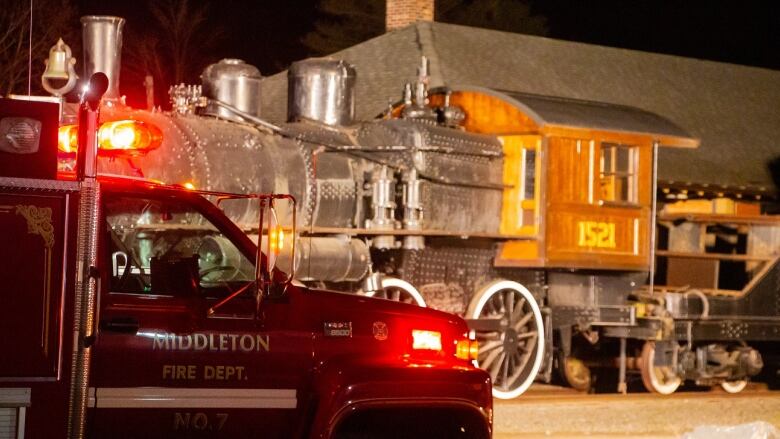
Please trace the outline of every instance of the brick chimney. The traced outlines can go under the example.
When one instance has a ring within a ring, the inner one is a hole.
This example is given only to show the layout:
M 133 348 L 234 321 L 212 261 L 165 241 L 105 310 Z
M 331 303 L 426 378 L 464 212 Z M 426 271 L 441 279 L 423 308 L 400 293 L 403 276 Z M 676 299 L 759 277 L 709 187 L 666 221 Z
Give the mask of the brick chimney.
M 400 28 L 405 27 L 418 21 L 433 21 L 434 17 L 434 0 L 386 0 L 386 31 L 388 32 Z

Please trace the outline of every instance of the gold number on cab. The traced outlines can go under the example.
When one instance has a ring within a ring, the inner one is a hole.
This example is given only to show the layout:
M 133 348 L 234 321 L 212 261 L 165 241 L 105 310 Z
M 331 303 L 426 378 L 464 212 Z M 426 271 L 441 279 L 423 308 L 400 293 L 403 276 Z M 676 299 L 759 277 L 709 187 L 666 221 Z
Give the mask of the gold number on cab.
M 582 247 L 599 248 L 616 248 L 615 228 L 616 229 L 615 223 L 609 222 L 585 221 L 578 221 L 578 246 Z

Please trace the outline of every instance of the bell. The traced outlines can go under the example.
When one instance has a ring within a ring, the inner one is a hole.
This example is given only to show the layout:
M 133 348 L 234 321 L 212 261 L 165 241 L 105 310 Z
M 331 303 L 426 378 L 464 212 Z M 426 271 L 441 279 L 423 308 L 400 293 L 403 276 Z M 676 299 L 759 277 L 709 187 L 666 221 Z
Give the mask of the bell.
M 76 61 L 72 56 L 71 48 L 60 38 L 56 44 L 49 50 L 49 59 L 45 61 L 47 67 L 41 77 L 43 88 L 55 96 L 62 96 L 68 93 L 76 84 L 78 77 L 74 69 Z M 55 88 L 49 82 L 57 79 L 60 85 L 62 80 L 68 81 L 59 88 Z
M 69 79 L 69 69 L 72 57 L 71 50 L 60 38 L 56 44 L 49 50 L 49 58 L 46 62 L 46 68 L 43 74 L 43 79 L 54 80 L 58 79 L 65 80 Z

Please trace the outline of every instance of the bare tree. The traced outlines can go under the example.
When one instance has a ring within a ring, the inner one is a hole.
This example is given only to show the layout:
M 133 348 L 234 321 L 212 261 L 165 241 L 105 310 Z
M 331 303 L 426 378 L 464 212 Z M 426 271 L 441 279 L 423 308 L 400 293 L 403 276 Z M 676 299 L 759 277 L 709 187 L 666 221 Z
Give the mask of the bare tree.
M 128 26 L 128 37 L 125 46 L 126 60 L 123 64 L 124 76 L 129 80 L 122 83 L 131 88 L 140 87 L 145 77 L 149 75 L 153 76 L 155 87 L 155 100 L 159 103 L 167 103 L 167 92 L 170 86 L 183 82 L 194 82 L 205 66 L 214 61 L 213 55 L 209 55 L 220 41 L 224 38 L 224 33 L 219 27 L 208 21 L 209 15 L 208 4 L 186 0 L 148 0 L 148 8 L 154 21 L 136 27 Z M 141 93 L 129 93 L 132 97 Z
M 332 53 L 380 35 L 384 32 L 385 24 L 385 0 L 320 0 L 318 7 L 321 17 L 314 22 L 314 30 L 305 35 L 302 39 L 302 43 L 316 55 L 323 55 Z
M 28 90 L 27 83 L 30 60 L 32 61 L 31 86 L 33 93 L 41 93 L 40 77 L 45 66 L 43 61 L 47 58 L 49 49 L 56 43 L 58 38 L 63 38 L 68 44 L 78 43 L 77 38 L 79 25 L 73 5 L 66 0 L 36 0 L 32 3 L 33 9 L 32 42 L 30 39 L 30 2 L 26 0 L 6 0 L 0 10 L 0 95 L 13 93 L 26 94 Z M 30 41 L 32 45 L 32 59 L 30 59 Z

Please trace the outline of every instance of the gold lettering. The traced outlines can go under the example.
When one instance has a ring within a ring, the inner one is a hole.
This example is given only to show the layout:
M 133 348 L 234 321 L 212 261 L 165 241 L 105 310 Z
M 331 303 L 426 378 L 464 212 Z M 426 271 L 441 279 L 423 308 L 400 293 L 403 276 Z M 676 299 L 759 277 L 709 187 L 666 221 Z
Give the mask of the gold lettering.
M 205 334 L 198 333 L 193 336 L 195 337 L 194 338 L 195 350 L 202 350 L 206 349 L 208 342 L 208 340 Z
M 254 350 L 254 340 L 251 335 L 246 334 L 241 336 L 240 342 L 241 350 L 245 352 L 250 352 Z
M 257 350 L 260 351 L 262 346 L 262 348 L 267 352 L 271 351 L 270 350 L 270 340 L 268 335 L 262 336 L 263 335 L 258 335 L 257 334 L 256 339 Z
M 176 412 L 174 415 L 174 430 L 184 429 L 188 429 L 190 424 L 191 413 L 183 413 Z
M 205 413 L 199 412 L 194 415 L 192 425 L 197 430 L 205 430 L 208 425 L 208 419 Z
M 185 335 L 170 334 L 156 334 L 152 339 L 152 350 L 160 350 L 201 351 L 205 350 L 214 351 L 234 351 L 253 352 L 270 351 L 270 336 L 266 334 L 215 334 L 197 333 Z
M 155 334 L 155 336 L 153 339 L 153 350 L 163 350 L 161 349 L 170 350 L 170 344 L 169 340 L 167 336 L 162 334 Z
M 188 336 L 179 336 L 178 339 L 179 343 L 178 348 L 180 350 L 188 350 L 192 348 L 193 340 L 191 335 L 186 335 Z M 186 339 L 187 343 L 186 345 L 182 342 Z

